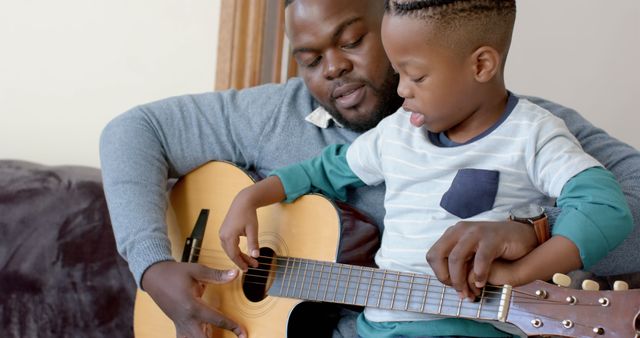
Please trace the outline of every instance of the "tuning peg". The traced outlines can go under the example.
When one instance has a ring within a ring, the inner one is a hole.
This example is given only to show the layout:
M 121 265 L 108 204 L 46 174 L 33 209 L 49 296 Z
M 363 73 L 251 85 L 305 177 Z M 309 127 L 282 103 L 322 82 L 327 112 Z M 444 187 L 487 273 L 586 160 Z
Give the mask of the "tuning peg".
M 618 280 L 619 281 L 615 281 L 613 285 L 613 289 L 616 291 L 624 291 L 629 289 L 629 285 L 626 282 Z
M 582 288 L 583 290 L 594 291 L 598 291 L 600 288 L 598 283 L 592 280 L 586 279 L 582 282 Z
M 555 273 L 552 278 L 553 281 L 556 285 L 564 287 L 569 287 L 571 283 L 571 278 L 568 276 L 564 274 L 560 273 Z

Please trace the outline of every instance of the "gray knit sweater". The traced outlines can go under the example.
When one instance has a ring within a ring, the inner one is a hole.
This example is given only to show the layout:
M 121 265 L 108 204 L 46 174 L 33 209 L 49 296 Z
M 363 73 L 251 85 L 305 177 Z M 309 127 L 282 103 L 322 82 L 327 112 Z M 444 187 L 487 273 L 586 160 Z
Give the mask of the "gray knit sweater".
M 101 136 L 100 151 L 104 186 L 119 252 L 127 260 L 138 285 L 145 270 L 156 262 L 173 259 L 170 252 L 170 244 L 165 233 L 165 216 L 167 179 L 182 176 L 209 160 L 228 160 L 265 177 L 271 170 L 316 156 L 327 144 L 351 142 L 358 133 L 332 125 L 325 129 L 319 128 L 303 119 L 318 106 L 301 79 L 295 78 L 282 85 L 268 85 L 237 91 L 214 92 L 175 97 L 136 107 L 116 118 L 107 125 Z M 596 128 L 573 110 L 536 98 L 528 98 L 563 119 L 586 151 L 608 168 L 619 179 L 637 225 L 640 220 L 640 153 L 631 147 L 613 138 L 600 129 Z M 640 271 L 640 227 L 636 226 L 630 237 L 592 269 L 597 274 L 606 275 Z M 384 186 L 358 188 L 347 196 L 350 204 L 372 217 L 377 224 L 382 225 Z M 549 207 L 548 212 L 552 221 L 560 211 Z

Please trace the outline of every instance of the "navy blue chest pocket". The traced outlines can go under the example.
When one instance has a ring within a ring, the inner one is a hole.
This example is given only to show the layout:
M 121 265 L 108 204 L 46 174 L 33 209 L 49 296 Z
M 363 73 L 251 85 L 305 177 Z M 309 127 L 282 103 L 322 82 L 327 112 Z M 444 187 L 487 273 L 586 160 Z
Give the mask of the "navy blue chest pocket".
M 472 217 L 481 213 L 492 209 L 495 201 L 499 183 L 499 171 L 480 169 L 466 168 L 458 171 L 450 187 L 443 196 L 440 202 L 440 206 L 452 214 L 463 219 Z

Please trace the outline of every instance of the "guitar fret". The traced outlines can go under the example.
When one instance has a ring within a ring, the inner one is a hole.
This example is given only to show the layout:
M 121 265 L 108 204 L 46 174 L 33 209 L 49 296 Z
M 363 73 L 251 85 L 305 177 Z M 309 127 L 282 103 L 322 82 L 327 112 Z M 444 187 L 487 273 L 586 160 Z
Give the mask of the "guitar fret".
M 306 278 L 307 274 L 308 262 L 307 260 L 304 260 L 305 266 L 302 281 L 300 289 L 299 298 L 303 298 L 302 294 L 304 289 Z
M 342 303 L 346 303 L 346 299 L 349 288 L 350 279 L 352 271 L 352 267 L 353 266 L 349 265 L 349 270 L 347 275 L 347 279 L 345 287 L 345 291 L 342 299 Z
M 301 258 L 295 258 L 295 276 L 293 288 L 294 295 L 297 295 L 296 294 L 301 296 L 301 294 L 303 287 L 301 280 L 303 277 L 302 265 L 304 260 Z
M 386 271 L 383 271 L 383 274 L 381 282 L 381 286 L 378 299 L 377 302 L 377 306 L 379 309 L 383 291 L 384 293 L 384 285 L 386 277 Z
M 297 258 L 292 258 L 292 265 L 290 269 L 291 278 L 290 278 L 292 282 L 291 289 L 291 294 L 294 298 L 296 293 L 298 281 L 299 268 L 298 265 L 299 259 Z
M 457 310 L 456 317 L 460 317 L 460 313 L 462 305 L 463 299 L 464 298 L 459 298 L 459 301 Z
M 415 274 L 411 274 L 411 279 L 409 283 L 409 289 L 406 303 L 405 304 L 404 311 L 408 310 L 410 301 L 411 299 L 411 295 L 413 288 L 414 284 L 414 280 Z
M 427 295 L 428 297 L 430 283 L 431 277 L 427 276 L 427 280 L 424 294 L 422 304 L 420 310 L 421 313 L 424 313 L 424 309 L 427 301 Z
M 318 285 L 315 291 L 315 300 L 320 300 L 319 295 L 318 297 L 321 286 L 321 284 L 323 273 L 324 267 L 322 263 L 320 262 L 318 262 L 320 266 L 320 275 L 318 279 Z
M 439 305 L 438 310 L 438 314 L 441 314 L 442 312 L 442 308 L 444 300 L 445 293 L 446 289 L 446 286 L 443 285 L 442 288 L 441 296 Z
M 329 286 L 329 282 L 331 278 L 332 268 L 330 265 L 329 268 L 328 276 L 326 284 L 325 289 L 322 300 L 326 301 L 326 297 Z M 323 265 L 324 267 L 324 264 Z
M 358 278 L 358 282 L 356 285 L 355 293 L 354 296 L 352 304 L 358 305 L 357 303 L 357 299 L 359 291 L 359 287 L 362 282 L 362 274 L 363 270 L 362 268 L 358 268 L 359 273 Z
M 307 294 L 306 298 L 309 299 L 310 295 L 311 286 L 313 283 L 314 274 L 315 270 L 314 271 L 315 262 L 313 261 L 311 261 L 311 270 L 312 268 L 310 275 L 309 287 L 307 287 Z M 307 265 L 305 268 L 305 277 L 308 266 L 308 262 L 310 261 L 307 261 Z
M 342 265 L 338 265 L 338 273 L 334 290 L 333 301 L 337 303 L 337 299 L 338 289 L 342 274 Z
M 394 310 L 394 306 L 396 298 L 396 293 L 397 293 L 400 276 L 399 272 L 397 272 L 396 275 L 395 286 L 392 293 L 392 296 L 390 308 Z
M 296 292 L 297 288 L 300 270 L 300 264 L 301 260 L 299 259 L 293 258 L 293 268 L 295 268 L 295 277 L 292 294 L 295 297 Z M 296 269 L 295 266 L 296 262 L 298 262 L 298 266 Z
M 485 288 L 487 287 L 483 287 L 480 300 L 480 303 L 477 311 L 476 318 L 480 318 L 482 307 L 485 295 Z
M 370 295 L 371 287 L 371 286 L 373 282 L 374 271 L 372 270 L 370 270 L 371 272 L 370 280 L 367 287 L 367 290 L 365 298 L 365 306 L 368 304 Z
M 286 297 L 288 288 L 285 288 L 284 284 L 286 279 L 289 265 L 289 259 L 288 257 L 286 258 L 285 269 L 283 275 L 282 285 L 281 288 L 283 295 L 284 296 Z

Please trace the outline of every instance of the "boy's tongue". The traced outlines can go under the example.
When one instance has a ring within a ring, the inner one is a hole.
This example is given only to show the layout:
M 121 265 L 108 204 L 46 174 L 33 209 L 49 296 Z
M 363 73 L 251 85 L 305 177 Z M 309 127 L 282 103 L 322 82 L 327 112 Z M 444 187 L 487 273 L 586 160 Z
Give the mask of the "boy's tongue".
M 425 122 L 425 118 L 424 115 L 418 113 L 412 112 L 411 111 L 410 122 L 411 124 L 416 127 L 421 127 L 423 126 Z

